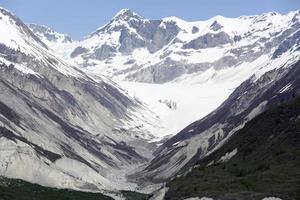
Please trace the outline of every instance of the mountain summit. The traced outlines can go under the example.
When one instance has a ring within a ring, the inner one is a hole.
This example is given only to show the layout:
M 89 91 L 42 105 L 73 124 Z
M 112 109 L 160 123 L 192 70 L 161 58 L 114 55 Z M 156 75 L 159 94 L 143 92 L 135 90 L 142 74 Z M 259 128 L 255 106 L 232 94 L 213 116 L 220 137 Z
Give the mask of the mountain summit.
M 118 20 L 122 19 L 125 20 L 129 20 L 131 18 L 143 18 L 141 17 L 130 9 L 126 8 L 125 9 L 121 9 L 113 18 L 113 20 Z

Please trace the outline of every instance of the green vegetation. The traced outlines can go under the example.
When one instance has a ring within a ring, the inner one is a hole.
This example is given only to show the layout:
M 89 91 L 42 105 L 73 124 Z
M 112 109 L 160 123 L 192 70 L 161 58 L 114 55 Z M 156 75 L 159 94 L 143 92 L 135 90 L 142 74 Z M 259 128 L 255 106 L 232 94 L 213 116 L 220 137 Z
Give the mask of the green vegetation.
M 29 183 L 21 180 L 13 179 L 9 179 L 0 177 L 0 200 L 112 200 L 112 198 L 103 195 L 99 193 L 94 193 L 82 192 L 64 189 L 58 189 L 40 186 L 40 185 Z
M 166 195 L 166 200 L 172 200 L 183 199 L 189 197 L 203 197 L 203 196 L 221 199 L 260 200 L 264 197 L 269 196 L 274 196 L 279 197 L 285 200 L 300 200 L 300 99 L 298 98 L 292 102 L 272 108 L 258 116 L 246 124 L 244 128 L 234 134 L 230 140 L 225 145 L 205 159 L 199 162 L 200 167 L 195 168 L 187 175 L 176 179 L 170 182 L 167 186 L 169 189 Z M 228 161 L 224 163 L 217 162 L 221 157 L 236 148 L 239 152 Z M 207 166 L 213 160 L 215 164 Z
M 59 189 L 46 187 L 35 184 L 29 183 L 22 180 L 16 179 L 11 179 L 0 176 L 0 200 L 112 200 L 112 198 L 99 193 L 83 192 L 65 189 Z M 145 200 L 149 199 L 149 195 L 130 191 L 120 191 L 127 200 Z
M 121 192 L 124 196 L 126 199 L 127 200 L 146 200 L 150 198 L 150 196 L 146 194 L 140 193 L 129 191 L 121 191 Z

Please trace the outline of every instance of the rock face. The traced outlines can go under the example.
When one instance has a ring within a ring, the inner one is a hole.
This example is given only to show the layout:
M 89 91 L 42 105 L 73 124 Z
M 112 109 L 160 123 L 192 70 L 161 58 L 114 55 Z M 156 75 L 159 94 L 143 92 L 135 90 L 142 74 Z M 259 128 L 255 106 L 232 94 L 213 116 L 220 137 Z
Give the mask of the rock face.
M 70 45 L 65 43 L 58 47 L 56 51 L 60 52 L 61 48 L 66 50 L 62 54 L 65 58 L 77 63 L 88 72 L 103 74 L 116 80 L 121 80 L 154 83 L 179 82 L 188 77 L 193 77 L 212 69 L 218 71 L 225 69 L 242 67 L 244 62 L 257 63 L 277 58 L 289 50 L 298 43 L 299 18 L 299 11 L 291 12 L 285 15 L 270 13 L 254 16 L 246 16 L 235 18 L 228 18 L 217 16 L 206 21 L 187 22 L 175 17 L 171 17 L 158 20 L 146 19 L 127 9 L 123 9 L 113 19 L 83 40 L 74 42 Z M 48 41 L 46 37 L 41 37 L 43 41 Z
M 280 56 L 288 51 L 294 47 L 295 47 L 299 48 L 297 50 L 300 50 L 299 47 L 300 45 L 300 30 L 298 30 L 298 31 L 290 36 L 280 44 L 274 53 L 272 58 L 276 58 L 280 57 Z M 296 27 L 299 28 L 300 28 L 300 27 Z
M 229 35 L 224 32 L 219 32 L 221 33 L 214 34 L 208 33 L 195 39 L 184 45 L 183 44 L 183 49 L 195 49 L 195 50 L 208 48 L 212 48 L 217 46 L 221 46 L 228 43 L 232 42 L 232 40 Z
M 212 25 L 211 24 L 210 29 L 213 29 L 211 30 L 217 31 L 223 28 L 223 26 L 216 21 L 214 21 Z
M 147 110 L 140 102 L 130 97 L 115 83 L 105 78 L 97 76 L 89 76 L 72 66 L 53 54 L 41 40 L 33 34 L 30 30 L 22 21 L 6 10 L 0 8 L 0 32 L 4 35 L 0 39 L 0 142 L 1 149 L 0 154 L 0 174 L 12 178 L 18 178 L 48 186 L 95 190 L 104 189 L 112 189 L 120 187 L 120 183 L 116 184 L 113 178 L 106 178 L 111 170 L 117 171 L 124 167 L 144 162 L 151 158 L 151 152 L 154 148 L 146 140 L 152 137 L 143 125 L 147 117 L 151 116 L 151 112 L 142 117 L 143 110 Z
M 71 54 L 70 57 L 73 58 L 77 56 L 85 53 L 88 52 L 88 49 L 84 48 L 79 46 L 78 48 L 77 46 Z
M 135 49 L 144 48 L 151 52 L 155 52 L 163 47 L 171 41 L 176 35 L 179 31 L 178 27 L 173 23 L 165 23 L 165 27 L 159 27 L 163 20 L 146 20 L 131 11 L 132 10 L 125 9 L 119 12 L 107 25 L 99 29 L 86 38 L 83 44 L 89 43 L 89 41 L 96 41 L 97 43 L 102 42 L 100 38 L 109 38 L 109 43 L 102 43 L 100 44 L 89 52 L 89 55 L 97 60 L 101 60 L 108 59 L 116 55 L 114 54 L 110 54 L 110 52 L 118 52 L 124 55 L 128 55 L 132 53 Z

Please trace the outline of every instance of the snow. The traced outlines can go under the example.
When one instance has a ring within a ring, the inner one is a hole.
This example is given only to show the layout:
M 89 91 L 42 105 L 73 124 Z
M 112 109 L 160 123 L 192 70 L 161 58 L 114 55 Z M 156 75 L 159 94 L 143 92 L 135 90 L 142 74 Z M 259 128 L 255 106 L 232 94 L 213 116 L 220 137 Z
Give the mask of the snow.
M 82 68 L 87 72 L 99 75 L 104 75 L 119 81 L 125 81 L 127 76 L 139 70 L 162 63 L 168 59 L 178 62 L 178 65 L 213 63 L 225 56 L 236 56 L 229 51 L 232 49 L 237 48 L 253 44 L 263 37 L 269 38 L 270 34 L 287 29 L 290 25 L 290 21 L 296 13 L 292 12 L 285 15 L 270 13 L 266 13 L 262 15 L 250 16 L 244 16 L 236 18 L 229 18 L 221 16 L 216 16 L 208 20 L 189 22 L 173 16 L 162 19 L 161 26 L 165 28 L 165 23 L 171 22 L 175 22 L 180 29 L 181 29 L 175 39 L 161 49 L 154 53 L 150 53 L 146 48 L 135 49 L 130 55 L 124 54 L 117 51 L 115 56 L 105 60 L 96 60 L 91 58 L 87 60 L 82 58 L 87 55 L 80 56 L 70 59 L 71 62 L 83 66 L 87 63 L 89 66 Z M 238 66 L 227 66 L 233 69 L 229 69 L 227 75 L 222 72 L 218 72 L 211 70 L 205 73 L 211 72 L 210 76 L 217 75 L 234 76 L 239 80 L 232 80 L 236 81 L 237 85 L 254 73 L 259 77 L 267 71 L 274 69 L 274 66 L 281 66 L 282 63 L 275 63 L 272 65 L 268 63 L 271 55 L 264 55 L 252 62 L 243 62 L 238 64 Z M 215 33 L 223 31 L 232 37 L 237 36 L 241 36 L 242 40 L 219 47 L 202 49 L 201 50 L 187 49 L 182 48 L 183 44 L 208 33 Z M 99 33 L 71 45 L 66 45 L 60 49 L 66 49 L 67 53 L 64 53 L 65 58 L 78 46 L 84 47 L 92 51 L 104 44 L 115 47 L 117 50 L 120 45 L 119 41 L 120 31 L 105 32 L 103 28 L 103 31 Z M 120 19 L 116 19 L 116 17 L 125 13 L 129 9 L 123 9 L 105 27 L 111 28 L 120 25 L 124 26 L 139 37 L 141 36 L 124 20 Z M 194 74 L 186 74 L 176 80 L 179 82 L 185 79 L 190 79 L 197 80 L 196 76 L 201 77 L 201 75 L 192 73 Z M 220 30 L 214 31 L 209 27 L 216 21 L 224 27 Z M 251 50 L 258 53 L 263 46 L 263 44 L 256 46 Z M 150 20 L 138 16 L 140 21 L 146 23 Z M 200 31 L 196 33 L 192 33 L 193 27 L 197 27 Z M 167 52 L 171 52 L 171 55 L 164 56 Z M 252 36 L 246 36 L 250 30 Z M 133 61 L 133 64 L 125 64 L 129 61 Z M 175 42 L 176 38 L 183 42 Z M 136 20 L 134 17 L 130 20 Z M 260 70 L 257 66 L 261 66 Z M 282 61 L 286 60 L 283 57 Z M 268 26 L 271 22 L 273 24 Z
M 266 197 L 261 200 L 283 200 L 277 197 Z
M 177 141 L 179 142 L 174 143 L 172 146 L 176 146 L 181 142 Z
M 118 81 L 118 84 L 128 91 L 130 95 L 139 99 L 145 103 L 153 112 L 157 114 L 162 122 L 163 128 L 158 132 L 153 134 L 161 138 L 167 135 L 173 135 L 177 133 L 186 126 L 198 119 L 200 119 L 212 111 L 226 99 L 232 91 L 232 85 L 228 82 L 226 87 L 227 88 L 221 87 L 221 84 L 209 83 L 190 85 L 192 84 L 181 84 L 177 83 L 163 84 L 153 84 L 132 82 L 122 81 Z M 158 101 L 162 99 L 176 102 L 177 108 L 173 110 Z M 226 85 L 224 82 L 222 85 Z
M 34 34 L 38 36 L 46 45 L 51 47 L 53 45 L 60 46 L 65 43 L 68 44 L 72 43 L 72 41 L 66 40 L 67 37 L 71 38 L 66 34 L 59 33 L 44 25 L 40 25 L 31 23 L 32 24 L 28 24 L 29 28 L 32 28 L 32 26 L 34 30 L 33 30 Z M 51 36 L 52 40 L 53 41 L 49 41 L 46 36 L 46 35 Z M 34 29 L 35 27 L 40 28 L 43 30 L 38 30 Z
M 282 88 L 279 92 L 279 93 L 283 93 L 289 90 L 292 85 L 290 82 L 289 84 L 288 84 Z
M 39 74 L 35 72 L 31 69 L 23 65 L 16 64 L 14 67 L 16 67 L 14 68 L 24 73 L 25 74 L 30 74 L 37 75 Z
M 300 59 L 300 51 L 296 51 L 292 53 L 291 52 L 287 52 L 280 56 L 279 58 L 275 59 L 267 60 L 259 66 L 259 68 L 255 71 L 254 76 L 255 74 L 255 80 L 257 80 L 263 75 L 267 72 L 273 70 L 273 69 L 277 69 L 282 67 L 284 68 L 288 66 L 290 66 L 295 63 Z
M 51 66 L 62 73 L 68 76 L 84 77 L 84 75 L 68 63 L 64 61 L 53 51 L 49 51 L 43 47 L 41 43 L 37 42 L 36 40 L 23 30 L 24 28 L 16 24 L 16 21 L 8 15 L 4 15 L 1 11 L 0 13 L 0 29 L 1 35 L 0 40 L 0 44 L 4 44 L 7 47 L 13 49 L 31 57 L 35 59 Z M 14 66 L 18 70 L 26 74 L 33 74 L 38 75 L 32 68 L 29 68 L 30 65 L 24 66 L 26 64 L 22 64 Z M 62 64 L 58 66 L 58 64 L 54 65 L 48 61 L 50 56 L 53 60 L 57 60 Z
M 238 151 L 237 150 L 236 148 L 230 152 L 228 152 L 220 158 L 218 162 L 225 162 L 229 161 L 232 157 L 236 155 Z
M 251 77 L 254 73 L 258 77 L 268 70 L 280 67 L 283 62 L 271 61 L 269 55 L 264 55 L 250 63 L 242 62 L 239 66 L 216 70 L 211 68 L 203 72 L 185 75 L 171 82 L 163 84 L 141 83 L 137 82 L 121 81 L 117 80 L 118 84 L 128 91 L 128 94 L 143 101 L 160 119 L 163 127 L 161 130 L 155 132 L 155 136 L 162 137 L 168 135 L 174 135 L 193 122 L 207 115 L 220 105 L 233 91 L 237 87 L 244 81 Z M 170 109 L 162 103 L 160 103 L 162 99 L 176 103 L 176 109 Z
M 132 12 L 134 16 L 139 16 L 137 14 L 133 12 L 128 8 L 123 8 L 125 9 L 121 9 L 113 18 L 116 18 L 125 14 L 128 12 Z
M 124 94 L 139 99 L 144 103 L 140 108 L 128 112 L 128 116 L 131 120 L 117 120 L 108 113 L 102 115 L 116 122 L 121 122 L 114 129 L 133 130 L 134 127 L 141 127 L 137 135 L 150 141 L 156 141 L 179 132 L 185 127 L 193 122 L 202 118 L 218 107 L 232 92 L 238 86 L 253 75 L 257 79 L 266 72 L 289 64 L 299 59 L 299 53 L 294 53 L 292 59 L 289 51 L 278 58 L 271 61 L 271 53 L 263 55 L 251 62 L 242 62 L 237 65 L 217 70 L 212 67 L 207 70 L 190 74 L 185 74 L 168 83 L 162 84 L 153 84 L 124 81 L 128 73 L 115 73 L 125 71 L 137 65 L 142 69 L 161 63 L 167 59 L 173 60 L 183 64 L 211 63 L 231 54 L 229 50 L 246 45 L 252 44 L 262 37 L 269 37 L 271 32 L 284 30 L 293 14 L 284 16 L 267 14 L 266 16 L 258 16 L 234 18 L 227 18 L 220 16 L 204 21 L 188 22 L 175 17 L 164 18 L 160 27 L 165 27 L 165 22 L 175 22 L 181 29 L 177 37 L 181 42 L 173 41 L 155 53 L 151 53 L 145 48 L 136 49 L 129 55 L 125 55 L 119 52 L 109 60 L 98 60 L 90 59 L 86 62 L 94 65 L 83 69 L 88 73 L 113 77 L 126 91 L 120 90 Z M 102 167 L 108 173 L 105 177 L 96 172 L 86 165 L 75 160 L 65 157 L 60 158 L 54 163 L 50 165 L 48 160 L 44 158 L 40 159 L 33 149 L 25 144 L 14 144 L 0 137 L 0 146 L 10 147 L 0 151 L 1 157 L 0 173 L 9 176 L 21 178 L 30 181 L 52 186 L 65 187 L 77 189 L 85 183 L 89 183 L 103 189 L 139 190 L 137 183 L 129 183 L 126 176 L 142 166 L 138 165 L 119 166 L 122 169 L 113 169 L 105 162 L 96 158 L 78 145 L 73 143 L 74 151 L 89 161 Z M 105 44 L 118 48 L 121 31 L 105 32 L 88 37 L 84 40 L 65 44 L 60 41 L 56 43 L 47 43 L 54 51 L 42 49 L 39 43 L 24 35 L 21 29 L 10 19 L 0 13 L 0 30 L 2 35 L 0 42 L 11 48 L 33 56 L 67 76 L 85 77 L 84 73 L 74 68 L 70 63 L 83 64 L 87 61 L 80 56 L 72 59 L 68 57 L 76 47 L 81 46 L 93 51 Z M 176 152 L 165 175 L 167 177 L 183 166 L 198 152 L 199 148 L 204 152 L 208 151 L 209 144 L 208 140 L 213 136 L 219 138 L 224 136 L 223 124 L 216 124 L 209 129 L 187 141 L 179 141 L 173 144 L 173 148 L 180 146 L 185 146 L 182 151 Z M 243 36 L 252 28 L 256 31 L 253 36 L 242 41 L 213 48 L 208 48 L 200 50 L 182 49 L 182 44 L 205 34 L 223 31 L 232 36 L 239 35 Z M 114 20 L 106 26 L 124 26 L 139 37 L 136 31 L 124 20 Z M 25 74 L 39 75 L 35 70 L 18 63 L 14 68 Z M 38 142 L 41 146 L 56 152 L 57 148 L 47 144 L 48 140 L 42 141 L 33 134 L 30 139 Z M 102 147 L 99 151 L 111 158 L 115 162 L 122 162 L 108 149 Z M 237 148 L 220 158 L 219 162 L 224 162 L 230 159 L 237 153 Z M 264 109 L 265 104 L 261 104 L 246 117 L 251 118 Z M 224 27 L 220 30 L 214 31 L 209 27 L 216 21 Z M 171 109 L 162 102 L 171 102 L 177 109 Z M 51 58 L 59 62 L 59 65 L 52 65 L 47 58 Z M 267 23 L 277 24 L 264 31 Z M 292 85 L 287 85 L 279 91 L 283 92 L 289 89 Z M 163 188 L 158 197 L 162 198 L 167 188 Z M 198 33 L 191 33 L 194 26 L 200 29 Z M 242 124 L 230 132 L 227 137 L 244 125 Z M 185 160 L 179 163 L 176 161 L 183 156 L 187 156 Z M 151 152 L 145 152 L 145 158 L 151 158 Z M 91 75 L 90 78 L 96 82 L 101 81 Z M 8 63 L 5 59 L 0 56 L 0 62 Z M 162 56 L 168 51 L 172 52 L 167 57 Z M 123 10 L 116 15 L 123 15 L 127 10 Z M 123 199 L 120 195 L 111 193 L 111 195 Z M 134 64 L 126 64 L 129 60 L 134 60 Z M 255 47 L 253 51 L 258 52 L 260 47 Z M 147 188 L 153 189 L 158 185 L 152 185 Z M 69 61 L 65 61 L 59 57 L 69 58 Z M 201 200 L 211 200 L 204 196 Z M 187 131 L 194 132 L 194 128 Z M 172 147 L 164 151 L 171 151 Z M 276 198 L 264 200 L 278 200 Z M 54 133 L 59 132 L 53 128 Z M 215 149 L 222 145 L 221 142 Z M 10 168 L 5 168 L 8 164 Z
M 7 66 L 15 66 L 13 67 L 24 74 L 30 74 L 38 76 L 40 76 L 40 74 L 39 74 L 33 70 L 21 64 L 16 64 L 11 62 L 7 60 L 2 57 L 0 57 L 0 63 L 2 63 L 6 65 Z
M 23 32 L 21 32 L 17 26 L 14 21 L 11 20 L 9 16 L 5 15 L 1 12 L 0 13 L 0 29 L 1 31 L 0 44 L 4 44 L 8 47 L 15 50 L 18 50 L 26 54 L 30 53 L 30 51 L 35 51 L 33 47 L 29 46 L 24 39 Z
M 212 62 L 216 61 L 224 56 L 224 55 L 228 50 L 228 48 L 223 48 L 217 47 L 213 48 L 207 48 L 204 50 L 187 50 L 180 52 L 179 50 L 178 52 L 174 51 L 175 52 L 168 57 L 175 61 L 184 61 L 187 63 L 199 63 L 199 62 L 203 63 L 208 62 Z M 184 55 L 180 55 L 180 53 L 185 53 Z

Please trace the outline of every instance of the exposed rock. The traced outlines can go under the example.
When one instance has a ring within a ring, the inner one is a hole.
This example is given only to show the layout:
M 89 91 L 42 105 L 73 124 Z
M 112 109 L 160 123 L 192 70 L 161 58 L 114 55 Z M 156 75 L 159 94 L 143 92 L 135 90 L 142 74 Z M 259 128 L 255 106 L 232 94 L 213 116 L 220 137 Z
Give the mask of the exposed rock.
M 77 56 L 88 52 L 89 50 L 87 48 L 81 47 L 80 46 L 74 49 L 74 50 L 70 55 L 71 58 L 77 57 Z
M 198 49 L 211 48 L 222 45 L 227 44 L 232 42 L 232 40 L 229 35 L 224 32 L 219 32 L 221 33 L 212 34 L 214 33 L 208 33 L 193 40 L 183 46 L 184 49 Z
M 222 24 L 221 26 L 217 21 L 214 21 L 210 27 L 212 30 L 217 31 L 223 28 Z

